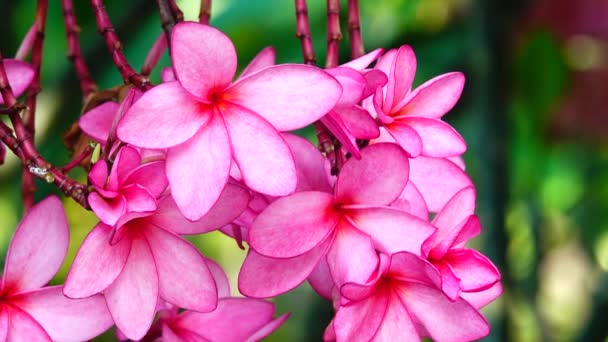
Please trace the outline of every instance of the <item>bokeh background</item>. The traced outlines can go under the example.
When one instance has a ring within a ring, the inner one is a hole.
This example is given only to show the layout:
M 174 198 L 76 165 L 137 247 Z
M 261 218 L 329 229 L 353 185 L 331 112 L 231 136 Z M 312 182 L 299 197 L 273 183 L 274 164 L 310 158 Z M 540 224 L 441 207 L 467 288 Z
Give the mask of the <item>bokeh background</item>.
M 466 138 L 469 148 L 464 160 L 478 190 L 478 213 L 485 230 L 474 242 L 501 270 L 506 294 L 483 311 L 492 323 L 492 332 L 486 341 L 605 341 L 608 334 L 608 55 L 608 0 L 361 0 L 362 30 L 366 49 L 398 47 L 403 44 L 413 45 L 418 58 L 417 84 L 442 73 L 457 70 L 467 73 L 467 83 L 460 103 L 445 118 Z M 44 52 L 43 90 L 39 97 L 37 144 L 42 154 L 55 164 L 64 164 L 70 158 L 59 137 L 79 116 L 82 104 L 77 79 L 66 57 L 66 42 L 59 0 L 50 1 Z M 213 2 L 211 23 L 226 32 L 236 43 L 241 68 L 264 46 L 275 46 L 279 62 L 302 62 L 299 42 L 295 37 L 295 18 L 292 0 L 218 1 Z M 128 1 L 111 0 L 105 2 L 128 58 L 138 70 L 161 28 L 155 1 L 134 0 Z M 318 298 L 306 284 L 276 300 L 278 313 L 292 312 L 291 318 L 268 341 L 316 341 L 332 316 L 331 304 Z M 122 83 L 108 55 L 87 2 L 75 0 L 76 12 L 82 31 L 80 37 L 84 56 L 102 90 Z M 0 167 L 0 251 L 2 255 L 21 214 L 19 162 L 13 157 Z M 4 56 L 13 55 L 33 20 L 36 1 L 0 0 L 0 48 Z M 231 240 L 218 233 L 191 239 L 208 255 L 226 267 L 234 284 L 240 263 L 246 254 Z M 95 223 L 94 215 L 65 200 L 71 226 L 72 242 L 69 257 L 53 283 L 62 283 L 78 245 Z M 326 34 L 325 1 L 309 1 L 309 14 L 318 61 L 324 61 Z M 197 18 L 198 0 L 177 1 L 188 20 Z M 38 199 L 56 191 L 39 182 Z M 348 61 L 349 52 L 346 38 L 342 45 L 341 62 Z M 347 39 L 346 0 L 343 4 L 343 33 Z M 76 170 L 73 175 L 84 180 L 84 174 Z M 152 79 L 157 82 L 160 68 L 156 69 Z M 170 63 L 166 55 L 159 66 Z M 112 331 L 101 340 L 112 340 Z

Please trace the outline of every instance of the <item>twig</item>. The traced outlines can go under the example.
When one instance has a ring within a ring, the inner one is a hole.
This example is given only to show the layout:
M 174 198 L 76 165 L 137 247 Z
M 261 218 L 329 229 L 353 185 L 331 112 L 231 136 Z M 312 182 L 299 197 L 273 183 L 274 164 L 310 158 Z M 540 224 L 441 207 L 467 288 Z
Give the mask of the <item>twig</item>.
M 313 46 L 311 37 L 310 30 L 306 0 L 295 0 L 296 16 L 296 24 L 297 28 L 296 35 L 301 41 L 301 46 L 303 54 L 304 63 L 310 65 L 316 65 L 316 57 Z
M 167 41 L 170 41 L 171 35 L 172 30 L 176 23 L 176 18 L 175 18 L 172 10 L 168 0 L 157 0 L 157 4 L 159 8 L 159 12 L 161 20 L 161 25 L 165 34 Z
M 165 50 L 168 47 L 166 34 L 161 34 L 159 36 L 150 50 L 145 60 L 141 70 L 141 74 L 146 77 L 150 75 L 155 66 L 157 65 Z
M 351 53 L 351 58 L 354 59 L 363 56 L 365 53 L 361 32 L 360 25 L 360 20 L 359 5 L 358 0 L 348 0 L 348 23 L 349 37 Z
M 76 167 L 84 160 L 89 157 L 93 153 L 94 149 L 91 145 L 87 145 L 79 154 L 74 156 L 68 163 L 63 166 L 59 168 L 59 170 L 65 173 L 67 173 Z
M 0 94 L 3 98 L 4 104 L 9 109 L 14 108 L 17 102 L 16 98 L 9 83 L 7 74 L 4 67 L 4 63 L 3 58 L 0 51 Z M 6 113 L 9 114 L 10 112 Z
M 212 1 L 210 0 L 201 0 L 200 3 L 199 18 L 199 22 L 205 24 L 209 24 L 211 13 L 211 9 Z
M 326 68 L 333 68 L 339 65 L 339 42 L 342 38 L 340 27 L 340 0 L 327 0 L 327 45 Z
M 170 8 L 172 12 L 176 22 L 181 22 L 184 20 L 184 16 L 182 11 L 180 10 L 175 1 L 176 0 L 168 0 Z
M 75 15 L 72 0 L 62 0 L 63 14 L 67 41 L 68 51 L 67 57 L 72 62 L 79 80 L 82 93 L 84 99 L 88 98 L 91 93 L 95 92 L 98 88 L 93 80 L 83 57 L 78 39 L 78 35 L 80 31 Z
M 149 79 L 139 74 L 131 67 L 122 50 L 122 45 L 117 36 L 108 15 L 102 2 L 102 0 L 90 0 L 94 12 L 99 33 L 103 36 L 113 61 L 124 80 L 125 84 L 131 83 L 143 91 L 149 90 L 152 86 Z

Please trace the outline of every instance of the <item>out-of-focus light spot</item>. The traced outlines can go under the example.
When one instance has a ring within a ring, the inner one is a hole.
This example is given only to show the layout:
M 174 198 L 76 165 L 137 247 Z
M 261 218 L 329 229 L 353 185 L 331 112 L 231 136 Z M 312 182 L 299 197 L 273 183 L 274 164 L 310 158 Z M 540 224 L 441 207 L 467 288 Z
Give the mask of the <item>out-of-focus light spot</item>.
M 531 217 L 525 203 L 521 202 L 516 204 L 507 211 L 506 220 L 506 229 L 509 241 L 507 248 L 507 262 L 511 275 L 516 279 L 525 279 L 532 272 L 535 261 L 535 240 L 532 232 Z
M 580 199 L 583 193 L 583 183 L 579 173 L 571 172 L 566 172 L 569 170 L 561 170 L 561 172 L 547 176 L 543 181 L 540 192 L 540 196 L 543 207 L 548 208 L 561 210 L 563 211 L 572 208 Z
M 451 15 L 451 7 L 452 9 L 451 1 L 447 0 L 428 0 L 424 1 L 421 1 L 416 10 L 416 23 L 428 31 L 435 32 L 442 30 L 448 22 Z
M 0 251 L 6 251 L 7 246 L 10 239 L 18 223 L 17 210 L 16 205 L 12 196 L 9 196 L 5 193 L 0 193 Z
M 607 229 L 603 229 L 605 232 L 601 234 L 594 246 L 594 252 L 597 262 L 600 267 L 604 272 L 608 271 L 608 233 Z
M 598 39 L 585 35 L 577 35 L 570 38 L 566 41 L 566 59 L 570 67 L 576 70 L 581 70 L 581 71 L 600 68 L 602 66 L 606 49 L 606 43 Z
M 534 309 L 530 303 L 520 296 L 514 296 L 510 296 L 507 306 L 509 313 L 510 320 L 508 329 L 513 335 L 512 337 L 514 341 L 540 341 L 542 334 L 539 328 L 539 323 L 534 312 Z
M 200 0 L 177 0 L 176 4 L 184 14 L 184 19 L 188 21 L 198 21 L 198 19 L 200 8 Z M 232 1 L 216 1 L 212 3 L 211 10 L 211 21 L 215 17 L 220 16 L 232 5 Z

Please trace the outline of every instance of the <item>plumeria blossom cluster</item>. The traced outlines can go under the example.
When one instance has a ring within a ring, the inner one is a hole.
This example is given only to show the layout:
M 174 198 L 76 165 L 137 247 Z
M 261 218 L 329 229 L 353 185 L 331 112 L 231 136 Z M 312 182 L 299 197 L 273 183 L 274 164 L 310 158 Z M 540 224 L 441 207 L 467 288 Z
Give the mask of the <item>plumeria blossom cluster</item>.
M 408 45 L 389 51 L 376 50 L 347 63 L 325 70 L 305 64 L 275 64 L 275 51 L 270 48 L 262 50 L 236 78 L 237 53 L 230 39 L 215 27 L 183 21 L 174 26 L 169 39 L 172 67 L 163 71 L 163 83 L 144 91 L 133 88 L 119 101 L 107 101 L 87 111 L 78 122 L 81 129 L 100 146 L 104 157 L 93 164 L 88 174 L 88 204 L 99 219 L 80 247 L 63 286 L 44 287 L 62 263 L 68 244 L 68 228 L 59 199 L 50 196 L 30 210 L 17 229 L 7 255 L 0 304 L 0 335 L 9 340 L 87 340 L 116 325 L 118 339 L 177 341 L 256 341 L 268 335 L 288 319 L 288 313 L 275 318 L 273 305 L 265 299 L 285 293 L 306 282 L 322 297 L 332 302 L 336 313 L 322 337 L 327 341 L 411 341 L 428 337 L 438 341 L 466 341 L 485 337 L 491 328 L 479 310 L 501 294 L 500 274 L 490 260 L 465 244 L 482 231 L 475 212 L 476 193 L 461 157 L 467 148 L 463 138 L 441 118 L 454 107 L 463 90 L 464 76 L 458 72 L 441 75 L 413 88 L 417 57 Z M 232 296 L 224 270 L 184 237 L 218 230 L 232 237 L 240 248 L 249 248 L 237 281 L 242 296 Z M 324 127 L 340 148 L 323 153 L 308 141 L 289 132 L 314 124 Z M 14 92 L 23 91 L 32 79 L 27 63 L 4 61 L 4 67 Z

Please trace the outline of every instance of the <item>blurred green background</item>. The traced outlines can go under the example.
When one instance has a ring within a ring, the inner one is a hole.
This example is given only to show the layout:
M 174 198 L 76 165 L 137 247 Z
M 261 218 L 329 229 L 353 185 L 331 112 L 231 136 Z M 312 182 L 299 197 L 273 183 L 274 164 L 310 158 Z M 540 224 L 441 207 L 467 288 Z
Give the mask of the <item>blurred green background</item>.
M 467 167 L 478 189 L 478 213 L 485 231 L 472 243 L 490 257 L 502 272 L 505 295 L 484 310 L 493 327 L 487 341 L 606 341 L 608 327 L 608 110 L 608 0 L 529 0 L 382 0 L 361 2 L 362 30 L 366 49 L 397 47 L 405 43 L 414 46 L 418 59 L 417 84 L 442 73 L 457 70 L 467 73 L 467 83 L 460 103 L 445 118 L 468 140 Z M 44 52 L 43 90 L 39 97 L 37 145 L 44 156 L 59 166 L 70 158 L 58 137 L 80 116 L 81 95 L 73 69 L 66 58 L 66 46 L 60 1 L 50 0 Z M 262 48 L 271 45 L 276 48 L 279 62 L 301 62 L 300 42 L 296 39 L 293 1 L 248 1 L 226 0 L 213 2 L 211 23 L 226 32 L 235 41 L 241 68 Z M 131 63 L 138 70 L 161 29 L 155 1 L 112 1 L 104 2 Z M 292 312 L 291 318 L 268 341 L 316 341 L 333 315 L 330 303 L 320 300 L 306 285 L 276 299 L 278 313 Z M 81 30 L 80 42 L 94 78 L 102 89 L 120 84 L 122 79 L 110 61 L 87 1 L 74 1 Z M 2 254 L 21 215 L 19 163 L 13 157 L 0 167 L 0 250 Z M 5 57 L 13 55 L 33 20 L 36 2 L 0 0 L 0 49 Z M 234 284 L 244 252 L 220 233 L 191 239 L 208 255 L 226 267 Z M 94 216 L 66 199 L 72 234 L 71 252 L 55 282 L 60 284 L 82 239 L 96 222 Z M 326 25 L 325 1 L 309 1 L 309 14 L 318 61 L 324 61 Z M 343 13 L 341 63 L 348 60 L 346 1 L 342 1 Z M 198 0 L 177 1 L 188 20 L 197 18 Z M 39 182 L 38 200 L 56 190 Z M 159 66 L 151 78 L 158 83 Z M 83 180 L 84 174 L 76 170 L 73 175 Z M 169 65 L 166 54 L 160 66 Z

